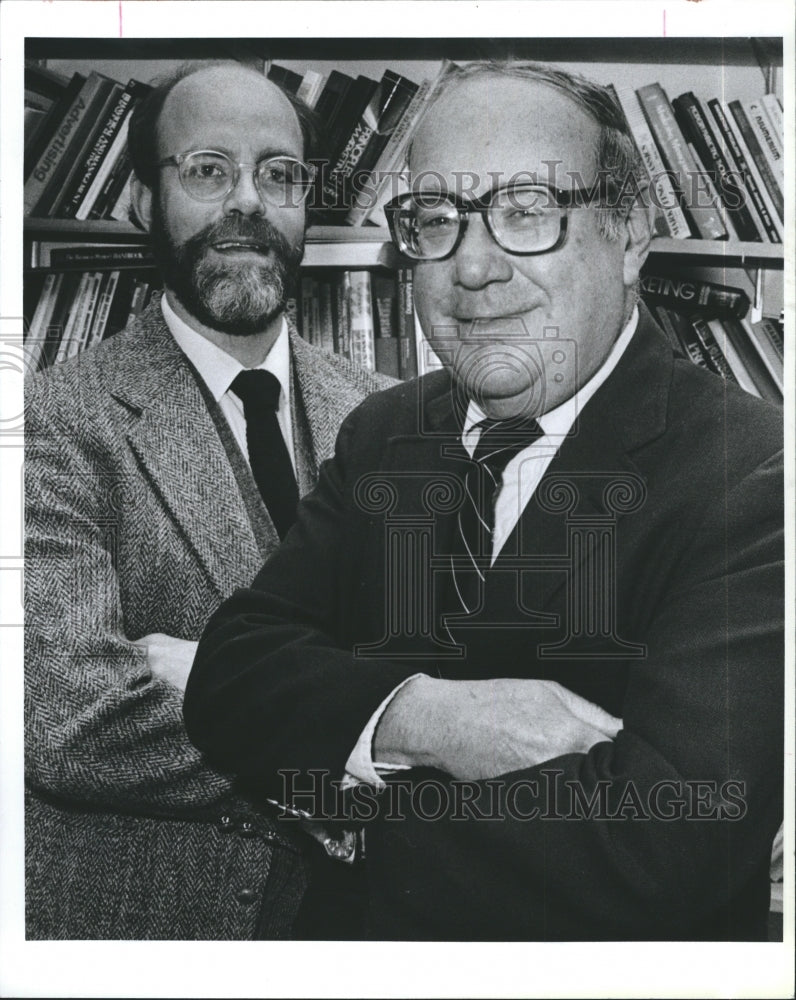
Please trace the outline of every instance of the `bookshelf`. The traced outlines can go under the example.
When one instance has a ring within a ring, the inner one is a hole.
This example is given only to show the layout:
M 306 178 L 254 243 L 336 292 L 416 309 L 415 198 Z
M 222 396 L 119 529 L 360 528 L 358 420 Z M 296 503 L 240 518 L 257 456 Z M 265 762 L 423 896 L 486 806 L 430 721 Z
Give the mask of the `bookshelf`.
M 476 59 L 509 57 L 555 63 L 605 84 L 632 90 L 655 81 L 672 97 L 690 89 L 706 98 L 720 94 L 724 101 L 741 100 L 773 91 L 782 100 L 782 48 L 779 39 L 722 38 L 512 39 L 390 39 L 220 39 L 27 39 L 26 57 L 67 76 L 95 70 L 121 82 L 134 77 L 145 83 L 187 61 L 232 57 L 266 73 L 274 63 L 301 76 L 311 69 L 325 76 L 333 70 L 379 78 L 387 67 L 416 82 L 435 75 L 443 58 L 463 62 Z M 742 288 L 753 303 L 753 316 L 778 316 L 782 308 L 783 244 L 764 242 L 657 237 L 652 244 L 648 270 L 663 268 L 680 275 Z M 347 270 L 395 272 L 402 264 L 383 227 L 365 226 L 310 226 L 302 266 L 308 275 Z M 81 221 L 34 217 L 24 220 L 25 244 L 41 240 L 145 245 L 146 235 L 129 223 L 103 220 Z

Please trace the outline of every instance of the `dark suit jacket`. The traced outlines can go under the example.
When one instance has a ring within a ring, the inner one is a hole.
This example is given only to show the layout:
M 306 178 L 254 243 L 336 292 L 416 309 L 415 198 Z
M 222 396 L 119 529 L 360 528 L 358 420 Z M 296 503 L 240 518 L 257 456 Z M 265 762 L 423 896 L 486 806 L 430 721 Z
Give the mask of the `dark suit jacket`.
M 187 689 L 185 711 L 189 735 L 220 766 L 231 767 L 278 796 L 285 792 L 278 770 L 323 768 L 337 778 L 369 717 L 398 682 L 420 669 L 450 678 L 507 676 L 554 679 L 625 720 L 617 739 L 509 776 L 497 794 L 502 820 L 374 820 L 366 831 L 370 935 L 383 938 L 664 939 L 763 937 L 768 903 L 768 862 L 782 807 L 783 519 L 780 411 L 676 357 L 645 312 L 639 328 L 614 372 L 587 405 L 574 431 L 563 444 L 488 577 L 482 620 L 494 627 L 453 631 L 468 646 L 465 660 L 440 657 L 429 636 L 404 640 L 403 658 L 352 655 L 353 647 L 377 643 L 389 634 L 384 607 L 396 553 L 388 554 L 386 537 L 411 522 L 420 527 L 425 503 L 444 507 L 449 478 L 425 494 L 422 487 L 462 473 L 462 454 L 447 375 L 441 372 L 372 397 L 348 418 L 314 492 L 304 499 L 297 526 L 249 589 L 236 593 L 208 623 Z M 594 540 L 613 531 L 591 601 L 575 592 L 596 565 Z M 552 614 L 545 626 L 501 620 L 504 608 Z M 435 515 L 433 552 L 446 552 L 453 514 Z M 570 783 L 586 798 L 605 793 L 606 807 L 589 815 Z M 480 782 L 476 806 L 489 815 L 494 791 Z M 511 800 L 508 783 L 518 778 L 537 783 Z M 376 470 L 391 482 L 380 491 L 368 477 Z M 557 805 L 548 794 L 555 779 L 562 794 Z M 614 621 L 603 613 L 612 592 Z
M 288 936 L 303 884 L 295 841 L 279 831 L 257 800 L 241 795 L 230 776 L 209 767 L 183 731 L 180 690 L 152 674 L 135 640 L 154 631 L 194 641 L 220 600 L 250 581 L 279 540 L 244 460 L 217 406 L 209 406 L 198 379 L 166 327 L 157 301 L 127 329 L 96 348 L 26 383 L 26 870 L 27 935 L 32 938 L 251 939 L 257 926 L 269 936 Z M 387 382 L 308 345 L 291 335 L 293 426 L 301 493 L 314 483 L 320 463 L 330 455 L 342 418 L 368 394 Z

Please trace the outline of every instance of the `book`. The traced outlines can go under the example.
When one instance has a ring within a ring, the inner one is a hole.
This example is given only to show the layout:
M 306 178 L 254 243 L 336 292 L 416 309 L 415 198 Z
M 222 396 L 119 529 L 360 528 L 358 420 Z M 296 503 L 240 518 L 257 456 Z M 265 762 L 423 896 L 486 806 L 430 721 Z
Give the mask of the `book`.
M 742 140 L 751 156 L 752 166 L 757 169 L 763 184 L 771 200 L 780 223 L 784 222 L 784 202 L 783 193 L 747 117 L 740 101 L 729 101 L 728 108 L 735 121 Z
M 711 99 L 708 103 L 708 107 L 718 127 L 717 136 L 717 143 L 729 161 L 734 163 L 738 175 L 742 180 L 748 197 L 747 204 L 761 224 L 762 230 L 770 242 L 777 243 L 782 242 L 779 232 L 774 222 L 773 215 L 753 173 L 747 158 L 722 104 L 718 99 Z
M 654 234 L 680 239 L 688 238 L 692 235 L 691 230 L 679 203 L 678 196 L 674 189 L 650 130 L 645 119 L 635 92 L 627 88 L 615 88 L 609 84 L 610 90 L 623 113 L 650 182 L 650 197 L 656 208 L 656 222 Z
M 35 373 L 39 368 L 44 351 L 48 333 L 57 298 L 64 276 L 59 273 L 51 273 L 46 276 L 32 317 L 24 338 L 23 355 L 25 376 Z
M 782 393 L 754 345 L 743 325 L 742 321 L 732 317 L 724 317 L 720 320 L 729 339 L 754 383 L 759 395 L 780 406 L 782 402 Z
M 659 302 L 682 311 L 691 311 L 695 309 L 715 315 L 734 315 L 740 318 L 745 317 L 750 307 L 750 301 L 746 293 L 741 289 L 710 282 L 656 273 L 647 273 L 641 277 L 640 284 L 643 298 L 647 301 Z
M 371 291 L 370 271 L 349 271 L 350 361 L 371 372 L 375 370 L 374 324 Z
M 702 347 L 705 354 L 709 357 L 714 368 L 724 380 L 738 384 L 737 380 L 718 344 L 712 331 L 706 320 L 698 314 L 693 314 L 689 321 Z
M 740 322 L 750 342 L 757 352 L 775 383 L 780 393 L 784 393 L 784 372 L 783 357 L 781 351 L 781 340 L 778 341 L 777 335 L 771 336 L 770 328 L 776 325 L 769 319 L 764 317 L 755 324 L 743 318 Z
M 122 120 L 118 131 L 101 162 L 93 179 L 78 207 L 75 212 L 74 217 L 79 220 L 85 220 L 92 217 L 96 205 L 98 216 L 101 210 L 100 205 L 103 194 L 109 186 L 109 181 L 121 160 L 126 159 L 130 170 L 126 148 L 131 114 L 127 113 Z
M 44 153 L 53 137 L 77 98 L 86 79 L 82 74 L 75 73 L 60 96 L 53 104 L 47 114 L 45 119 L 32 135 L 26 133 L 24 145 L 24 176 L 26 183 L 39 159 Z
M 384 148 L 371 173 L 371 183 L 366 182 L 361 192 L 356 194 L 346 219 L 349 225 L 362 225 L 367 221 L 383 227 L 387 225 L 384 206 L 406 186 L 405 179 L 400 176 L 410 142 L 418 127 L 427 107 L 443 80 L 451 71 L 455 64 L 444 59 L 436 78 L 423 80 Z
M 335 345 L 335 351 L 342 356 L 350 359 L 350 272 L 344 271 L 339 273 L 334 284 L 334 306 L 336 318 L 335 333 L 336 338 Z
M 92 184 L 98 176 L 106 176 L 109 171 L 112 151 L 114 162 L 126 140 L 129 117 L 135 104 L 150 88 L 132 79 L 110 104 L 104 125 L 97 131 L 88 153 L 84 160 L 82 172 L 78 171 L 75 184 L 65 193 L 61 202 L 54 207 L 60 216 L 66 218 L 77 217 L 85 201 L 88 207 L 81 214 L 84 219 L 100 188 Z M 108 170 L 102 171 L 103 163 L 109 162 Z
M 124 146 L 115 164 L 111 167 L 107 178 L 88 213 L 88 219 L 108 218 L 120 195 L 130 182 L 132 175 L 132 163 L 125 136 Z
M 100 288 L 98 301 L 92 324 L 85 343 L 85 349 L 89 349 L 102 340 L 109 320 L 111 306 L 121 275 L 121 271 L 115 270 L 103 273 L 103 281 Z
M 48 99 L 52 102 L 57 100 L 62 94 L 69 84 L 70 77 L 44 66 L 27 60 L 24 69 L 24 87 L 26 92 L 32 92 Z
M 74 209 L 70 216 L 65 209 L 80 188 L 75 209 L 82 198 L 107 146 L 103 144 L 99 153 L 94 152 L 101 133 L 125 92 L 121 84 L 114 84 L 103 105 L 97 112 L 96 119 L 97 123 L 87 135 L 81 147 L 75 149 L 73 164 L 63 179 L 60 190 L 51 199 L 46 209 L 49 215 L 61 218 L 74 217 Z
M 397 283 L 394 275 L 387 276 L 373 273 L 372 278 L 372 289 L 375 308 L 375 366 L 377 371 L 395 378 L 400 377 L 397 325 Z
M 91 272 L 85 271 L 79 275 L 78 284 L 71 301 L 58 348 L 52 363 L 60 364 L 75 352 L 76 333 L 85 317 L 85 313 L 90 295 L 90 286 L 93 276 Z
M 410 379 L 416 377 L 419 373 L 418 352 L 414 316 L 413 279 L 413 272 L 410 267 L 399 268 L 398 281 L 397 329 L 399 354 L 399 373 L 401 379 Z
M 108 311 L 108 316 L 103 334 L 104 339 L 123 329 L 127 323 L 131 308 L 132 300 L 138 278 L 134 271 L 121 271 Z
M 111 90 L 115 85 L 113 80 L 93 71 L 87 79 L 25 183 L 24 192 L 24 209 L 27 215 L 46 214 L 51 203 L 60 191 L 63 181 L 75 164 L 75 157 L 95 124 L 98 111 L 102 108 Z
M 761 100 L 776 135 L 782 143 L 784 134 L 783 127 L 783 123 L 782 108 L 776 95 L 771 92 L 762 96 Z
M 784 191 L 784 150 L 781 134 L 773 124 L 762 98 L 740 101 L 744 113 L 773 174 L 780 191 Z
M 70 244 L 53 241 L 33 241 L 32 252 L 35 256 L 34 267 L 52 267 L 62 269 L 84 270 L 88 267 L 95 269 L 103 268 L 110 269 L 131 267 L 136 268 L 156 266 L 150 247 L 138 244 L 94 244 L 78 243 Z
M 306 104 L 311 109 L 313 109 L 322 91 L 325 79 L 323 75 L 313 70 L 309 69 L 305 73 L 295 95 Z
M 355 79 L 328 125 L 328 163 L 322 167 L 321 187 L 325 201 L 330 205 L 334 205 L 337 187 L 334 177 L 342 156 L 344 148 L 349 142 L 366 108 L 377 88 L 377 82 L 361 74 Z
M 278 86 L 292 94 L 296 95 L 302 82 L 302 76 L 298 73 L 280 65 L 272 63 L 267 73 L 267 77 Z
M 679 353 L 685 355 L 691 362 L 704 369 L 718 375 L 718 370 L 715 366 L 709 354 L 703 347 L 692 325 L 684 315 L 664 306 L 657 306 L 656 314 L 674 347 L 679 347 Z
M 701 104 L 691 91 L 674 98 L 672 105 L 678 123 L 685 137 L 705 167 L 722 201 L 723 206 L 739 239 L 746 241 L 761 241 L 762 237 L 745 203 L 742 181 L 734 177 L 729 164 L 720 149 Z
M 325 126 L 327 130 L 334 119 L 340 107 L 344 102 L 349 91 L 354 82 L 354 78 L 338 70 L 332 70 L 327 78 L 314 108 L 319 119 Z M 327 154 L 331 156 L 331 150 L 327 150 Z M 330 133 L 327 138 L 331 138 Z
M 728 234 L 715 204 L 705 189 L 703 178 L 704 172 L 695 161 L 679 128 L 665 92 L 660 84 L 654 83 L 641 88 L 636 91 L 643 112 L 665 164 L 671 173 L 672 185 L 681 198 L 681 205 L 694 225 L 699 236 L 704 239 L 726 239 Z
M 418 85 L 405 77 L 388 70 L 384 74 L 358 125 L 343 152 L 344 165 L 341 174 L 343 204 L 350 208 L 356 195 L 370 178 L 371 172 L 418 90 Z
M 333 298 L 331 282 L 328 278 L 320 278 L 317 287 L 319 307 L 319 327 L 320 335 L 319 346 L 324 350 L 330 353 L 334 352 L 335 339 L 334 320 Z
M 741 357 L 736 350 L 734 343 L 729 337 L 725 326 L 722 320 L 715 318 L 705 321 L 721 351 L 739 386 L 751 394 L 762 398 L 762 395 L 745 365 Z

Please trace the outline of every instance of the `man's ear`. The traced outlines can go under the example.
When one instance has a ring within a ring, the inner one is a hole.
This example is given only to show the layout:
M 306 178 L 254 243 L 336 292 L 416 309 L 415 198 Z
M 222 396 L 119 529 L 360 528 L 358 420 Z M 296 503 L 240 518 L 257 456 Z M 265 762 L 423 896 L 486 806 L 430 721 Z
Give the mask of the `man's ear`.
M 131 208 L 134 216 L 131 220 L 144 228 L 148 233 L 151 229 L 153 198 L 153 191 L 141 182 L 137 177 L 133 177 L 131 184 Z
M 635 285 L 640 276 L 640 272 L 648 254 L 653 232 L 656 208 L 649 195 L 649 189 L 645 188 L 639 192 L 625 221 L 624 236 L 625 241 L 624 264 L 624 282 L 627 288 Z

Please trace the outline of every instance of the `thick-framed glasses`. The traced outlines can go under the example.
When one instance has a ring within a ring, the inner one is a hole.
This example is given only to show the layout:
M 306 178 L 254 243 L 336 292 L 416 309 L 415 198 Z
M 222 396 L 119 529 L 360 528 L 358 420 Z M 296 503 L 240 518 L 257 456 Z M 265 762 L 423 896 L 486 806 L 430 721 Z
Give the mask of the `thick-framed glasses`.
M 400 195 L 384 206 L 394 244 L 405 256 L 418 261 L 443 260 L 453 255 L 462 241 L 472 212 L 481 214 L 492 237 L 502 249 L 513 255 L 530 256 L 551 252 L 561 247 L 567 239 L 568 213 L 571 208 L 591 206 L 602 197 L 602 186 L 599 182 L 591 188 L 561 189 L 548 185 L 523 183 L 494 188 L 480 198 L 466 201 L 449 193 L 414 191 Z
M 261 197 L 268 203 L 278 207 L 297 207 L 302 204 L 311 189 L 315 174 L 315 168 L 297 159 L 286 156 L 277 156 L 265 158 L 255 163 L 233 161 L 226 153 L 214 150 L 195 150 L 168 157 L 156 163 L 156 167 L 176 166 L 183 189 L 193 199 L 202 202 L 216 202 L 224 199 L 238 184 L 243 168 L 251 168 L 255 186 Z

